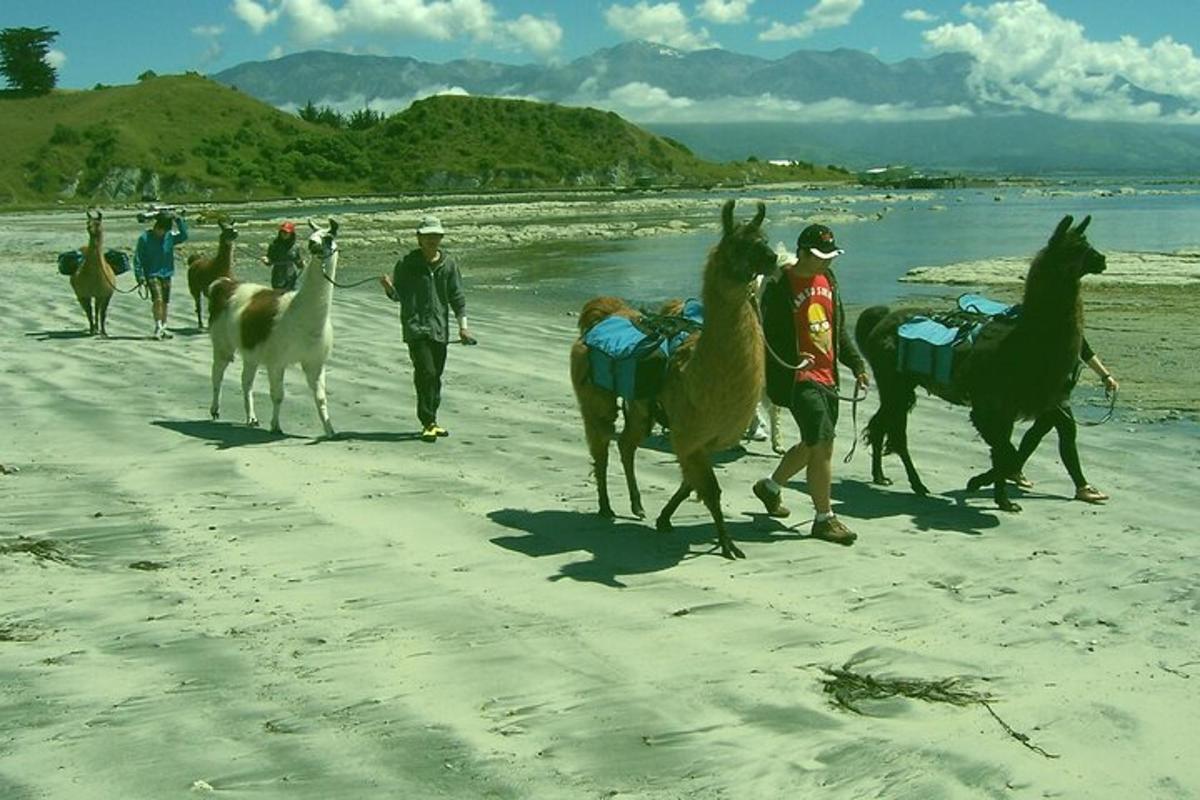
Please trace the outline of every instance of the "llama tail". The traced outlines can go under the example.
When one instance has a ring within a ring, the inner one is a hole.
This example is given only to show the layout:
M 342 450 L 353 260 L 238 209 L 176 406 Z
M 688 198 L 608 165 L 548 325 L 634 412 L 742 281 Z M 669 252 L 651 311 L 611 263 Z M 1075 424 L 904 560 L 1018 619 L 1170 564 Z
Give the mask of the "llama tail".
M 867 308 L 860 313 L 855 326 L 855 341 L 860 351 L 866 354 L 870 349 L 867 345 L 871 333 L 881 320 L 885 318 L 890 312 L 890 307 L 883 305 L 878 305 Z
M 635 319 L 640 315 L 619 298 L 608 296 L 600 296 L 587 301 L 582 308 L 579 315 L 578 324 L 580 333 L 584 334 L 596 324 L 606 318 L 615 314 Z

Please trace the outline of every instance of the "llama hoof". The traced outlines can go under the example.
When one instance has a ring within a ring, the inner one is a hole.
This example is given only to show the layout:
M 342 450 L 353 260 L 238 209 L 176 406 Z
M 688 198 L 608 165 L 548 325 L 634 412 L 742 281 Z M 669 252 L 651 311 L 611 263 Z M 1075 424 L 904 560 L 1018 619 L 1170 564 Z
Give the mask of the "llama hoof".
M 893 481 L 891 479 L 884 476 L 879 476 L 872 479 L 872 483 L 876 485 L 883 486 L 889 486 L 893 485 Z
M 210 409 L 210 416 L 213 421 L 219 420 L 220 416 L 218 409 Z
M 726 542 L 721 545 L 722 556 L 729 560 L 744 559 L 746 557 L 743 551 L 731 542 Z
M 966 487 L 968 491 L 975 491 L 991 483 L 990 474 L 986 473 L 974 476 L 968 480 Z
M 669 519 L 660 516 L 656 521 L 655 526 L 658 532 L 666 533 L 672 531 L 673 527 Z
M 255 418 L 249 418 L 246 422 L 247 427 L 256 428 L 260 427 L 259 421 Z
M 631 511 L 634 516 L 639 519 L 645 519 L 646 514 L 643 508 L 639 505 L 632 507 Z
M 274 425 L 270 428 L 270 432 L 275 435 L 283 436 L 283 432 L 280 426 Z
M 927 496 L 930 494 L 930 490 L 923 484 L 917 483 L 912 486 L 912 491 L 916 494 L 920 496 Z
M 615 519 L 616 515 L 612 507 L 604 503 L 598 510 L 598 515 L 603 518 L 608 519 Z
M 1010 513 L 1016 513 L 1022 510 L 1020 505 L 1010 500 L 1002 502 L 998 502 L 998 506 L 1000 510 Z

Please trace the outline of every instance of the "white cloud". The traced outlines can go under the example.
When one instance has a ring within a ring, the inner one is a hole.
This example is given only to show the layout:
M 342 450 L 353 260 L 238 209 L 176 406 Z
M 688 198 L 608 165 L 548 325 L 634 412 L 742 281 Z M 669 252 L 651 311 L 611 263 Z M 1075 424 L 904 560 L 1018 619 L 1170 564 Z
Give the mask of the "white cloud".
M 718 24 L 734 24 L 748 21 L 748 10 L 755 0 L 704 0 L 696 7 L 697 15 L 702 18 Z
M 966 52 L 975 58 L 969 85 L 985 101 L 1027 107 L 1075 118 L 1177 121 L 1195 122 L 1200 104 L 1200 61 L 1189 47 L 1166 36 L 1147 47 L 1131 36 L 1108 42 L 1089 41 L 1080 23 L 1056 15 L 1039 0 L 1008 0 L 983 7 L 968 4 L 961 9 L 969 21 L 962 24 L 947 23 L 924 33 L 925 41 L 937 52 Z M 1126 81 L 1144 90 L 1176 97 L 1192 107 L 1177 113 L 1166 113 L 1159 104 L 1134 97 Z
M 270 10 L 254 0 L 234 0 L 231 9 L 235 16 L 240 19 L 257 34 L 277 21 L 279 16 L 279 9 Z
M 404 110 L 416 102 L 434 96 L 446 95 L 461 96 L 471 96 L 468 91 L 458 86 L 439 85 L 426 87 L 409 96 L 397 97 L 378 97 L 368 98 L 364 95 L 355 95 L 336 98 L 327 97 L 312 101 L 317 108 L 328 107 L 342 114 L 347 115 L 365 108 L 389 116 Z M 279 107 L 283 111 L 294 113 L 300 109 L 300 104 L 290 103 Z
M 847 25 L 863 4 L 863 0 L 820 0 L 817 4 L 809 8 L 801 22 L 789 25 L 776 21 L 765 31 L 759 34 L 758 38 L 763 41 L 777 41 L 806 38 L 819 30 L 840 27 Z
M 55 49 L 51 49 L 46 52 L 45 61 L 48 65 L 56 70 L 61 69 L 67 62 L 67 56 L 63 51 Z
M 584 105 L 614 111 L 637 123 L 671 122 L 676 123 L 728 122 L 733 119 L 746 122 L 842 122 L 846 121 L 883 122 L 954 119 L 972 115 L 971 110 L 956 106 L 947 106 L 920 108 L 905 104 L 884 104 L 872 106 L 841 98 L 833 98 L 817 102 L 800 101 L 777 97 L 767 92 L 758 96 L 699 99 L 672 96 L 666 89 L 641 82 L 630 83 L 604 92 L 596 92 L 594 81 L 585 81 L 575 95 L 563 101 L 566 105 Z
M 331 0 L 235 0 L 232 9 L 235 15 L 257 34 L 274 24 L 286 25 L 290 36 L 297 45 L 305 47 L 321 42 L 336 43 L 342 36 L 363 34 L 386 38 L 407 37 L 444 41 L 465 38 L 478 42 L 493 42 L 501 46 L 522 48 L 546 57 L 561 45 L 562 29 L 552 18 L 524 14 L 513 20 L 503 20 L 490 0 L 345 0 L 338 6 Z
M 920 8 L 905 10 L 901 15 L 902 19 L 913 22 L 926 23 L 935 21 L 940 17 Z
M 692 30 L 689 19 L 676 2 L 659 3 L 652 5 L 643 0 L 632 6 L 612 5 L 605 10 L 605 19 L 608 25 L 628 38 L 644 40 L 666 45 L 682 50 L 696 50 L 718 46 L 710 38 L 707 29 Z

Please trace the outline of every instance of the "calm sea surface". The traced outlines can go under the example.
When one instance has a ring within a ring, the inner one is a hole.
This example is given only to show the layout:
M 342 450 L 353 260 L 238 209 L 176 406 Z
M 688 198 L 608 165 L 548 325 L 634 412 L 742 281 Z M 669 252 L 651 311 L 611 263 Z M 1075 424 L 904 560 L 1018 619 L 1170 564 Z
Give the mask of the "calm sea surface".
M 946 294 L 942 288 L 897 283 L 910 268 L 997 257 L 1031 257 L 1043 245 L 1063 215 L 1093 216 L 1088 238 L 1099 250 L 1166 251 L 1200 248 L 1200 188 L 1193 186 L 1137 186 L 1137 193 L 1101 196 L 1086 189 L 1071 189 L 1069 196 L 1022 189 L 952 190 L 934 192 L 928 201 L 864 201 L 845 206 L 861 216 L 882 213 L 882 219 L 833 224 L 839 244 L 845 251 L 837 266 L 847 304 L 869 304 L 922 294 Z M 646 303 L 699 292 L 701 266 L 718 234 L 711 232 L 620 241 L 535 245 L 511 255 L 521 285 L 538 287 L 539 293 L 572 302 L 599 294 L 613 294 Z M 778 198 L 796 199 L 796 192 L 759 192 L 768 205 L 767 232 L 771 243 L 782 241 L 792 248 L 802 222 L 817 203 L 789 205 Z M 752 206 L 739 204 L 739 218 L 752 212 Z M 725 197 L 714 195 L 714 218 Z M 772 217 L 789 219 L 788 225 L 771 224 Z M 853 195 L 854 191 L 837 191 L 840 196 Z M 860 192 L 863 198 L 879 192 Z

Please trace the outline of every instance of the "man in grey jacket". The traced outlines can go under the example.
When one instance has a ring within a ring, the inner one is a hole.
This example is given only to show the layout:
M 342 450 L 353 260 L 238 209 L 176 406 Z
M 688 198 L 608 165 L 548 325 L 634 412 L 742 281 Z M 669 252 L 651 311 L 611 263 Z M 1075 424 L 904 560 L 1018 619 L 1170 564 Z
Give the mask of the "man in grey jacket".
M 401 304 L 402 337 L 407 346 L 414 370 L 414 381 L 417 397 L 417 415 L 422 427 L 421 440 L 432 443 L 450 433 L 438 424 L 437 416 L 441 398 L 441 386 L 449 339 L 449 311 L 453 311 L 457 321 L 459 339 L 464 345 L 477 343 L 468 328 L 465 297 L 461 275 L 453 258 L 439 247 L 446 231 L 437 217 L 424 216 L 416 229 L 418 246 L 395 264 L 392 277 L 381 275 L 380 282 L 388 298 Z

